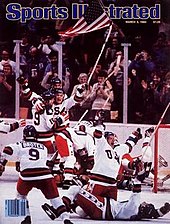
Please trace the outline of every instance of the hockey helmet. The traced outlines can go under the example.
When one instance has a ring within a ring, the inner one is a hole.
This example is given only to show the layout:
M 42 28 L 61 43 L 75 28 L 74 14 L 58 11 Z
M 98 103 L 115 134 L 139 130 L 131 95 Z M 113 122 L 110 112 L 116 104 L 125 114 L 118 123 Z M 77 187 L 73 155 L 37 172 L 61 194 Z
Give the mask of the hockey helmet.
M 115 133 L 109 131 L 105 131 L 107 132 L 104 132 L 104 137 L 107 138 L 110 136 L 112 136 L 117 137 Z
M 61 80 L 57 77 L 53 77 L 50 82 L 51 85 L 62 84 Z
M 57 89 L 53 89 L 52 91 L 55 95 L 58 94 L 63 94 L 64 96 L 65 93 L 63 89 L 61 88 L 55 88 Z
M 104 136 L 106 139 L 107 141 L 109 137 L 112 136 L 114 137 L 114 146 L 119 145 L 118 138 L 116 134 L 112 132 L 108 131 L 106 131 L 105 133 L 104 131 Z
M 144 202 L 141 204 L 140 204 L 138 212 L 138 216 L 142 219 L 147 218 L 152 219 L 150 218 L 155 218 L 155 214 L 157 217 L 157 212 L 153 204 Z
M 25 126 L 25 127 L 23 131 L 23 139 L 26 141 L 35 141 L 37 138 L 37 132 L 34 126 L 32 125 L 29 125 Z
M 41 96 L 42 96 L 42 98 L 46 101 L 48 101 L 54 98 L 55 96 L 54 92 L 50 90 L 46 90 L 48 91 L 43 92 Z

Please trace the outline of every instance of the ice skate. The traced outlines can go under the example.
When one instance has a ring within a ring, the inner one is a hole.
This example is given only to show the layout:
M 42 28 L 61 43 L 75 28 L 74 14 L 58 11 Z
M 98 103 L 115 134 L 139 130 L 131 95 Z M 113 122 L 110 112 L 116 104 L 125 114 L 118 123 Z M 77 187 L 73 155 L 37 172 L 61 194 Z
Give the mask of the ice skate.
M 50 206 L 50 205 L 46 203 L 41 206 L 42 208 L 45 212 L 50 218 L 51 219 L 53 220 L 58 217 L 56 215 L 56 210 L 52 207 L 54 206 Z
M 31 216 L 26 216 L 25 219 L 20 223 L 23 224 L 31 224 Z

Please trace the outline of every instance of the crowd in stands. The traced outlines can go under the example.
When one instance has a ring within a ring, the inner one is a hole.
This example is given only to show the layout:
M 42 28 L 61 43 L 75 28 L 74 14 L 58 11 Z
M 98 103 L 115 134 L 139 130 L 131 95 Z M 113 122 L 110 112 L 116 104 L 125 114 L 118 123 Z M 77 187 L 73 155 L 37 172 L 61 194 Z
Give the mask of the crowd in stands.
M 78 120 L 87 109 L 89 110 L 85 118 L 93 121 L 97 110 L 104 109 L 107 122 L 123 122 L 123 79 L 124 71 L 123 64 L 124 60 L 122 43 L 126 42 L 130 42 L 129 53 L 128 80 L 128 123 L 134 123 L 157 124 L 168 103 L 170 102 L 170 65 L 169 61 L 170 55 L 170 37 L 168 32 L 162 28 L 163 21 L 155 29 L 153 24 L 153 33 L 150 38 L 148 32 L 143 30 L 136 32 L 128 32 L 128 28 L 119 26 L 115 26 L 111 33 L 107 44 L 100 60 L 89 83 L 88 79 L 99 54 L 108 31 L 106 29 L 66 39 L 61 39 L 57 32 L 62 29 L 66 29 L 66 26 L 71 25 L 73 21 L 61 24 L 61 21 L 37 21 L 31 20 L 25 24 L 15 24 L 17 28 L 13 38 L 21 39 L 20 52 L 20 74 L 24 75 L 28 80 L 32 91 L 41 94 L 50 87 L 51 81 L 54 77 L 58 77 L 58 47 L 55 41 L 64 41 L 63 50 L 63 58 L 62 81 L 63 88 L 68 97 L 73 95 L 77 84 L 85 84 L 86 90 L 84 101 L 70 109 L 71 120 Z M 0 49 L 0 117 L 6 117 L 10 118 L 15 116 L 15 98 L 16 48 L 9 36 L 4 43 L 1 40 Z M 30 108 L 30 104 L 20 96 L 20 106 Z M 27 118 L 31 118 L 31 113 L 28 111 Z M 69 4 L 68 0 L 63 2 L 65 5 Z M 109 79 L 107 79 L 108 75 L 113 72 Z M 51 4 L 56 1 L 46 1 Z M 170 122 L 168 115 L 166 122 Z M 30 1 L 33 3 L 38 4 L 36 1 Z M 62 4 L 60 1 L 56 4 Z M 87 1 L 78 1 L 82 3 Z M 16 33 L 19 28 L 20 32 Z

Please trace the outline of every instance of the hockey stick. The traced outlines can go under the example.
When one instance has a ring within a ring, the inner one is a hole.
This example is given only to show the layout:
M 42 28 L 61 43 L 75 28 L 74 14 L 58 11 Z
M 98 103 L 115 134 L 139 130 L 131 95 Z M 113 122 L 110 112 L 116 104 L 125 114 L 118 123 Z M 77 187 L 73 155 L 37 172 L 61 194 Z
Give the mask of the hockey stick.
M 114 70 L 109 74 L 108 75 L 104 80 L 103 83 L 105 84 L 109 78 L 113 75 L 116 76 L 118 72 L 118 69 L 115 73 L 115 70 Z M 121 58 L 121 54 L 120 56 L 119 54 L 116 62 L 116 66 L 118 66 L 119 68 Z M 81 103 L 82 106 L 87 100 L 88 100 L 90 95 L 92 94 L 90 93 L 86 96 L 86 100 L 85 98 Z M 88 80 L 87 84 L 89 85 L 90 80 L 89 82 Z M 90 79 L 92 78 L 90 77 L 89 77 Z
M 77 123 L 74 127 L 75 128 L 78 126 L 88 112 L 89 110 L 87 108 L 86 110 L 80 118 Z
M 168 163 L 160 154 L 159 157 L 159 167 L 165 166 L 163 167 L 168 167 Z
M 145 149 L 145 151 L 144 151 L 142 156 L 141 159 L 142 160 L 145 154 L 148 147 L 153 139 L 153 138 L 155 135 L 164 117 L 170 105 L 170 102 L 169 102 L 164 111 L 158 123 L 155 128 L 153 133 L 152 134 L 149 142 L 148 143 L 147 147 Z
M 112 71 L 105 79 L 103 83 L 105 84 L 108 79 L 114 74 L 115 76 L 115 71 Z M 82 106 L 89 98 L 91 94 L 90 92 L 86 97 L 81 103 Z M 112 90 L 114 89 L 110 89 L 110 91 Z
M 110 72 L 110 75 L 109 73 L 107 78 L 106 78 L 105 82 L 114 74 L 115 77 L 118 73 L 120 65 L 122 55 L 119 54 L 117 57 L 116 62 L 116 66 L 112 69 L 114 70 Z
M 104 109 L 110 98 L 111 93 L 110 95 L 111 91 L 114 89 L 110 89 L 110 93 L 109 92 L 108 96 L 101 109 L 102 111 Z
M 158 187 L 163 187 L 164 182 L 165 182 L 170 179 L 170 174 L 169 174 L 165 176 L 161 179 L 159 180 L 162 182 L 158 182 Z
M 87 84 L 89 84 L 91 79 L 93 75 L 97 65 L 100 59 L 106 45 L 106 43 L 107 43 L 111 33 L 113 25 L 111 24 L 109 28 L 109 31 L 106 38 L 101 50 L 101 51 L 96 61 L 94 66 L 88 79 Z
M 170 179 L 170 174 L 166 175 L 166 176 L 162 178 L 163 183 L 169 179 Z

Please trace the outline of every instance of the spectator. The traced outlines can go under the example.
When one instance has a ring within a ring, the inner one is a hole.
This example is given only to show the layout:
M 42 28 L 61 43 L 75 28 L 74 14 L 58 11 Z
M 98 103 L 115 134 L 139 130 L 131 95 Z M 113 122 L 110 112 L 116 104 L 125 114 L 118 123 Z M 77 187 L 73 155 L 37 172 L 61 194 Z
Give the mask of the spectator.
M 157 39 L 155 43 L 153 44 L 152 49 L 153 58 L 156 64 L 157 68 L 158 69 L 163 68 L 164 70 L 166 69 L 170 69 L 169 62 L 170 52 L 169 54 L 170 50 L 170 45 L 168 43 L 166 35 L 164 32 L 160 32 L 157 37 Z
M 147 51 L 144 50 L 136 54 L 135 58 L 132 61 L 129 66 L 129 70 L 132 71 L 132 69 L 135 69 L 141 81 L 144 80 L 148 82 L 152 81 L 151 80 L 151 73 L 153 72 L 155 68 L 155 64 L 151 58 L 151 57 Z
M 48 62 L 47 67 L 46 65 L 44 76 L 48 76 L 44 79 L 47 80 L 49 75 L 52 77 L 52 75 L 56 77 L 57 75 L 58 77 L 58 55 L 55 51 L 51 51 L 49 55 L 48 56 L 49 61 Z M 65 64 L 63 64 L 62 72 L 63 88 L 66 93 L 68 93 L 68 91 L 70 87 L 70 82 L 71 76 L 68 66 L 67 68 Z
M 97 82 L 98 80 L 98 82 L 94 84 L 91 93 L 90 98 L 92 101 L 92 109 L 90 112 L 89 118 L 90 120 L 94 120 L 97 112 L 98 111 L 102 109 L 105 113 L 105 120 L 106 122 L 110 121 L 110 119 L 111 103 L 113 102 L 114 98 L 112 87 L 112 86 L 109 81 L 105 81 L 107 76 L 107 72 L 104 70 L 102 70 L 98 75 Z
M 48 61 L 47 66 L 46 66 L 44 75 L 48 74 L 47 73 L 47 72 L 51 72 L 55 75 L 58 75 L 58 53 L 54 52 L 56 51 L 51 51 L 48 56 Z
M 144 105 L 143 98 L 143 87 L 141 83 L 141 81 L 138 75 L 138 74 L 135 69 L 132 69 L 131 73 L 130 71 L 129 73 L 129 77 L 128 100 L 128 116 L 129 122 L 141 123 L 142 122 L 143 114 L 143 107 L 144 109 L 143 103 Z
M 99 73 L 101 72 L 102 68 L 101 64 L 97 64 L 97 65 L 91 78 L 90 83 L 92 85 L 97 82 L 97 78 Z M 89 70 L 89 76 L 90 76 L 93 69 L 93 68 L 92 66 Z
M 118 40 L 116 37 L 113 37 L 111 41 L 111 45 L 106 49 L 105 58 L 105 62 L 107 63 L 107 67 L 109 67 L 112 62 L 115 61 L 116 57 L 116 53 L 119 49 L 119 45 Z
M 155 73 L 153 76 L 152 81 L 149 83 L 145 82 L 144 80 L 141 82 L 143 90 L 143 113 L 142 122 L 148 124 L 157 124 L 163 112 L 163 105 L 161 101 L 163 92 L 163 83 L 161 79 L 160 78 L 159 74 Z M 156 110 L 156 114 L 155 112 Z
M 20 51 L 20 66 L 23 72 L 24 73 L 25 73 L 28 59 L 29 59 L 29 51 L 32 45 L 31 45 L 28 34 L 24 33 L 21 38 Z M 13 52 L 14 56 L 16 53 L 16 47 L 15 45 Z
M 129 74 L 128 79 L 128 123 L 135 123 L 135 118 L 136 106 L 135 97 L 136 93 L 134 89 L 134 84 L 133 75 L 131 74 Z
M 137 35 L 132 39 L 131 44 L 130 53 L 129 51 L 130 55 L 129 58 L 132 60 L 138 52 L 141 52 L 144 48 L 143 44 L 144 45 L 142 40 L 142 36 L 141 35 Z
M 113 87 L 114 93 L 114 100 L 112 103 L 112 111 L 117 111 L 118 113 L 117 118 L 118 116 L 117 121 L 122 122 L 123 117 L 123 78 L 124 66 L 123 68 L 124 59 L 123 55 L 121 51 L 117 51 L 119 52 L 116 52 L 116 56 L 115 60 L 111 63 L 109 68 L 108 71 L 109 76 L 112 72 L 113 73 L 109 80 L 110 80 L 111 83 Z
M 30 58 L 27 62 L 27 66 L 26 77 L 28 78 L 29 82 L 30 85 L 32 90 L 38 93 L 40 93 L 42 92 L 40 82 L 41 82 L 44 75 L 45 68 L 47 64 L 47 58 L 42 54 L 39 51 L 36 47 L 32 47 L 30 50 L 29 55 L 30 53 Z
M 163 105 L 163 109 L 164 111 L 166 107 L 170 101 L 170 83 L 166 82 L 165 81 L 163 88 L 161 99 L 162 107 Z M 166 114 L 164 121 L 164 123 L 170 123 L 170 108 L 169 108 Z
M 24 33 L 21 37 L 20 52 L 21 50 L 20 54 L 25 56 L 26 60 L 30 59 L 29 58 L 29 51 L 32 45 L 31 46 L 29 35 L 25 33 Z M 13 54 L 16 54 L 16 47 L 15 45 L 13 52 Z
M 56 42 L 54 37 L 51 35 L 46 35 L 42 37 L 41 38 L 41 42 L 39 46 L 38 47 L 39 50 L 43 52 L 41 53 L 47 54 L 45 55 L 49 55 L 52 51 L 55 51 L 57 53 L 59 49 L 57 44 L 54 42 Z
M 92 90 L 92 86 L 91 85 L 87 85 L 88 79 L 88 75 L 85 73 L 80 73 L 79 77 L 78 75 L 78 80 L 80 84 L 75 85 L 73 88 L 71 95 L 73 96 L 76 92 L 79 85 L 82 84 L 86 85 L 86 90 L 84 92 L 84 100 L 80 103 L 76 105 L 72 108 L 71 107 L 71 111 L 70 111 L 72 115 L 72 117 L 76 119 L 77 120 L 81 119 L 80 118 L 86 110 L 90 110 L 91 108 L 91 101 L 89 97 Z M 87 120 L 88 114 L 83 118 Z
M 10 64 L 6 63 L 3 67 L 3 72 L 0 73 L 0 110 L 0 117 L 13 118 L 15 117 L 15 75 L 13 75 L 12 68 L 12 67 Z
M 3 68 L 4 64 L 8 63 L 8 65 L 9 63 L 12 69 L 12 72 L 16 72 L 16 62 L 14 62 L 14 61 L 10 59 L 10 54 L 9 50 L 5 49 L 3 50 L 2 50 L 1 54 L 1 58 L 2 60 L 0 62 L 0 71 L 3 71 Z M 20 73 L 22 73 L 21 70 Z

